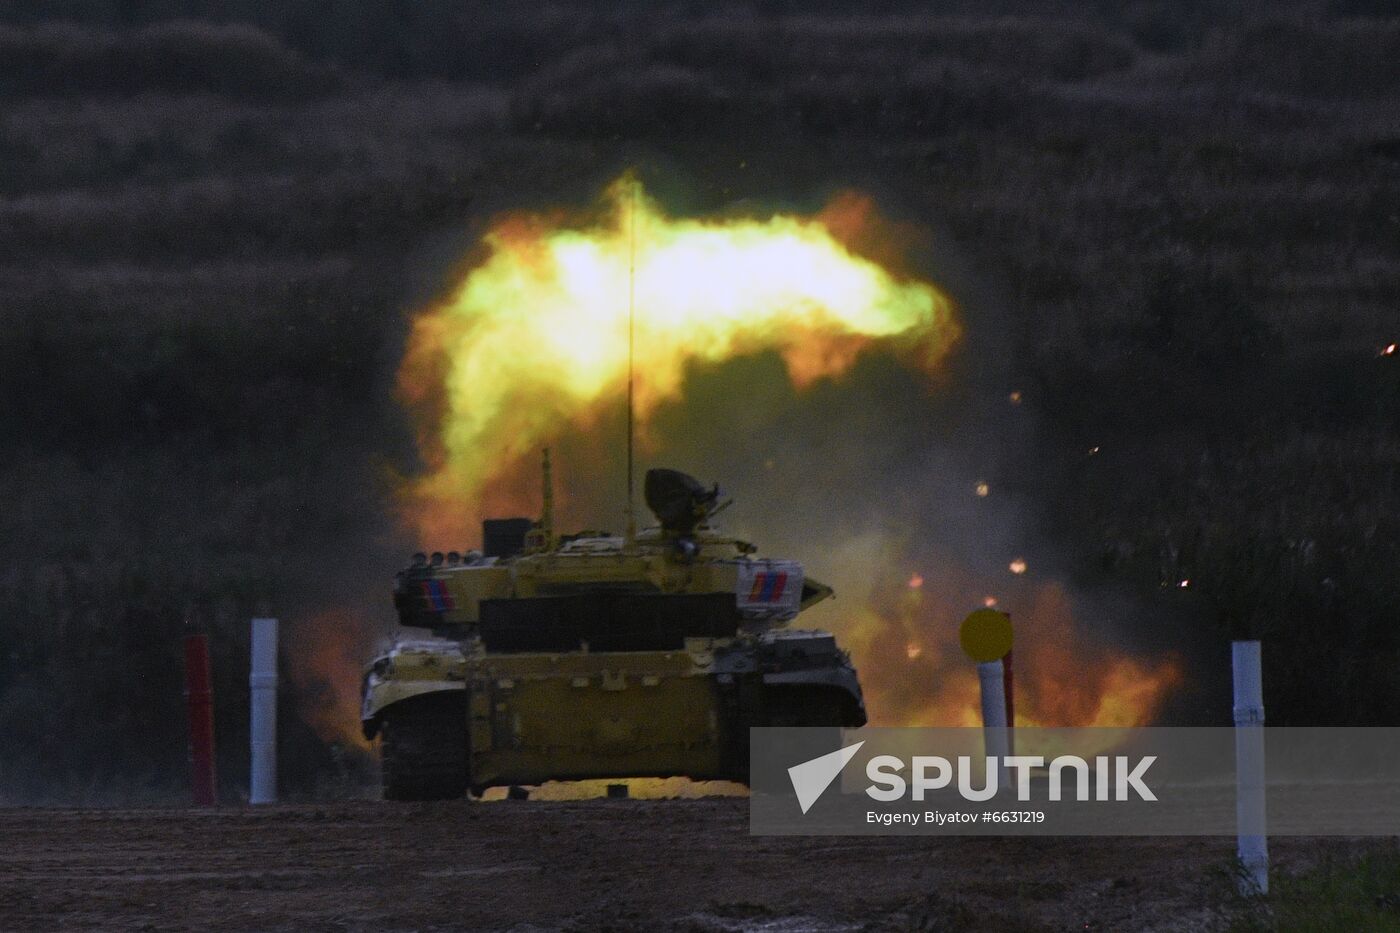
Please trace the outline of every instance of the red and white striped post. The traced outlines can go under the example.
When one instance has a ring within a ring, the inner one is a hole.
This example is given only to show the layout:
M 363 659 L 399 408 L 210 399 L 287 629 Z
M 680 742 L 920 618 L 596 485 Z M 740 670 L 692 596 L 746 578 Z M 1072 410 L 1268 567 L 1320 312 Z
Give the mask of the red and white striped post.
M 214 763 L 214 736 L 212 682 L 207 635 L 189 635 L 184 638 L 185 670 L 185 692 L 189 721 L 189 751 L 193 799 L 196 806 L 212 806 L 216 804 L 217 793 Z

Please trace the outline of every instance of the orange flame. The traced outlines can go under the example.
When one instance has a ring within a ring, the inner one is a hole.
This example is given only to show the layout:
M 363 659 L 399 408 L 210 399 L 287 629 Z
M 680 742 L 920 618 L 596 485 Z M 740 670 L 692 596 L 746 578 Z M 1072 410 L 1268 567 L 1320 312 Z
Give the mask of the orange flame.
M 873 724 L 885 726 L 975 726 L 981 724 L 979 684 L 974 666 L 958 645 L 957 628 L 967 609 L 962 593 L 971 581 L 946 571 L 941 579 L 862 608 L 838 634 L 852 644 L 852 653 L 862 674 Z M 1173 657 L 1151 661 L 1135 658 L 1115 647 L 1091 641 L 1075 623 L 1070 599 L 1061 585 L 1052 582 L 1038 588 L 1022 611 L 1014 615 L 1017 726 L 1127 727 L 1151 724 L 1167 694 L 1183 679 L 1179 662 Z
M 363 671 L 372 648 L 365 633 L 373 630 L 366 620 L 350 610 L 320 614 L 298 625 L 294 637 L 286 641 L 290 675 L 297 689 L 299 715 L 324 741 L 337 743 L 346 748 L 368 750 L 370 746 L 360 729 L 360 688 Z

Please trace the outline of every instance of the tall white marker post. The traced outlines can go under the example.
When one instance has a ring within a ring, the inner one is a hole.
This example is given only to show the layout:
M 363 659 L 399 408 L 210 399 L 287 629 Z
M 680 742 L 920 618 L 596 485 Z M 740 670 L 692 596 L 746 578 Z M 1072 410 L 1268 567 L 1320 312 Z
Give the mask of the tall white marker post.
M 274 618 L 257 618 L 252 620 L 250 690 L 251 703 L 250 716 L 251 770 L 249 803 L 254 804 L 275 803 L 277 798 L 276 730 L 277 696 L 277 642 L 278 620 Z
M 1005 762 L 1010 753 L 1010 742 L 1004 660 L 1012 648 L 1012 627 L 1009 615 L 988 608 L 972 612 L 960 625 L 959 638 L 964 650 L 978 665 L 984 734 L 985 755 L 998 761 L 995 778 L 1000 790 L 1010 789 L 1010 771 Z
M 1262 699 L 1261 646 L 1258 640 L 1232 642 L 1236 765 L 1237 769 L 1237 853 L 1243 872 L 1240 882 L 1241 893 L 1247 895 L 1268 894 L 1268 858 L 1265 797 L 1264 710 Z
M 999 790 L 1011 790 L 1010 774 L 1005 762 L 1010 753 L 1009 732 L 1007 718 L 1004 666 L 1001 660 L 978 663 L 978 672 L 981 690 L 981 706 L 984 728 L 984 741 L 985 755 L 990 758 L 994 757 L 1001 765 L 996 769 Z

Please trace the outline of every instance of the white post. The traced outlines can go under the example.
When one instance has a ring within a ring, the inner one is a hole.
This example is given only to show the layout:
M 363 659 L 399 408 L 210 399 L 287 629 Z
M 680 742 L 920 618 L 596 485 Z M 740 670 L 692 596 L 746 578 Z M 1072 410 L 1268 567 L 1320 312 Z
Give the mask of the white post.
M 1268 894 L 1268 859 L 1265 799 L 1264 716 L 1260 654 L 1260 641 L 1232 642 L 1235 739 L 1237 778 L 1237 852 L 1244 874 L 1240 881 L 1241 894 Z
M 1000 660 L 978 663 L 978 672 L 981 690 L 981 703 L 984 731 L 985 756 L 997 758 L 996 778 L 999 790 L 1010 788 L 1009 773 L 1004 760 L 1010 755 L 1003 662 Z
M 250 804 L 261 804 L 277 802 L 276 734 L 277 690 L 277 638 L 278 620 L 274 618 L 257 618 L 252 620 L 250 691 L 251 699 L 250 722 L 251 760 Z

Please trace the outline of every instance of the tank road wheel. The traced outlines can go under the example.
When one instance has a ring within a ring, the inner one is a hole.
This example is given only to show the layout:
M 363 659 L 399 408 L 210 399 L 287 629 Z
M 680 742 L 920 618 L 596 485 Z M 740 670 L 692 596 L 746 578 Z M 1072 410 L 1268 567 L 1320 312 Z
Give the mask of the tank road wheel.
M 385 710 L 382 728 L 381 764 L 383 795 L 385 799 L 411 801 L 452 799 L 461 797 L 466 792 L 468 781 L 468 741 L 465 696 L 461 692 L 417 697 L 391 705 Z

